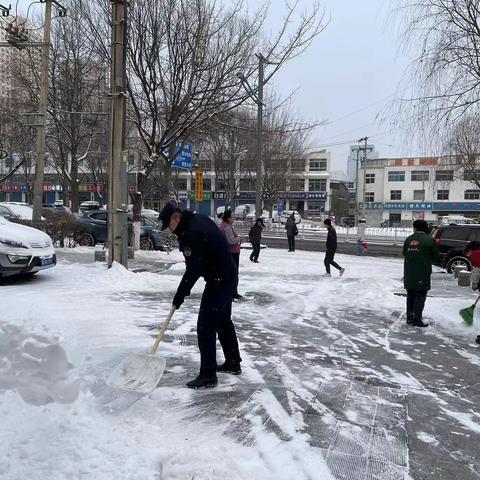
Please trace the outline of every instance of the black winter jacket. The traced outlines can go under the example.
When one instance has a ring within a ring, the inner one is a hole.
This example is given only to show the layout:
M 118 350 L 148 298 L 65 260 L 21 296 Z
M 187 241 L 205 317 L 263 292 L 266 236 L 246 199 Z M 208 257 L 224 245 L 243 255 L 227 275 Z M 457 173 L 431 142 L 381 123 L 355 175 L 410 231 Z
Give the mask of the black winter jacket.
M 198 279 L 202 276 L 207 283 L 212 282 L 219 286 L 224 285 L 228 288 L 234 282 L 236 275 L 236 269 L 226 240 L 216 224 L 209 217 L 184 210 L 180 224 L 176 232 L 179 242 L 179 246 L 185 258 L 186 269 L 177 291 L 176 297 L 182 301 L 188 295 Z
M 250 243 L 254 244 L 255 243 L 261 243 L 261 242 L 263 227 L 259 226 L 258 224 L 254 224 L 251 228 L 249 232 L 249 237 Z
M 337 237 L 335 229 L 331 226 L 329 227 L 328 228 L 328 233 L 326 243 L 326 249 L 329 250 L 334 250 L 334 252 L 337 248 Z

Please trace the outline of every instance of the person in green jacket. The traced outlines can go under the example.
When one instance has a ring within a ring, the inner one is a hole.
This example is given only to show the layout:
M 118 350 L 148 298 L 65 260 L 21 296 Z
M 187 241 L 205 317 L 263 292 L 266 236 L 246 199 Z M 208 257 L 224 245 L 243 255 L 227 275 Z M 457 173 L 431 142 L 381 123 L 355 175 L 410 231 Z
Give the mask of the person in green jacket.
M 432 262 L 438 258 L 439 253 L 437 245 L 434 240 L 429 234 L 429 228 L 427 223 L 423 220 L 415 220 L 413 223 L 414 233 L 408 237 L 405 241 L 403 249 L 404 263 L 404 286 L 407 291 L 407 324 L 419 327 L 426 327 L 429 325 L 422 321 L 422 315 L 428 291 L 431 287 Z

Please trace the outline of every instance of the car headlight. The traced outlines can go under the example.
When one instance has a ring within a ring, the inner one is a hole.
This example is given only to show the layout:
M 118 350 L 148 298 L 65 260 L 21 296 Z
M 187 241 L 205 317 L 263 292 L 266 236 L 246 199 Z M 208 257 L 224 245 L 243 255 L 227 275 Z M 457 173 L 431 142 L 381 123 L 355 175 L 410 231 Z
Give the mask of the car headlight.
M 15 248 L 27 248 L 29 247 L 20 242 L 17 242 L 15 241 L 2 238 L 0 238 L 0 244 L 2 244 L 8 247 Z

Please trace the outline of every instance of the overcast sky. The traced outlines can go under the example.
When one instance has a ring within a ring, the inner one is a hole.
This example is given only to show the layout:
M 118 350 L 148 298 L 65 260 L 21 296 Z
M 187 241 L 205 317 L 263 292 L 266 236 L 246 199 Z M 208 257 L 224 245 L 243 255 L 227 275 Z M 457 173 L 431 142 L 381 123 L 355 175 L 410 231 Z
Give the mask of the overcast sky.
M 401 83 L 408 61 L 405 55 L 400 53 L 396 35 L 389 21 L 389 0 L 321 0 L 329 23 L 327 27 L 301 57 L 294 60 L 278 73 L 273 82 L 274 88 L 285 96 L 298 89 L 293 101 L 297 111 L 307 120 L 327 120 L 328 125 L 317 128 L 312 138 L 312 145 L 324 146 L 332 152 L 334 170 L 344 169 L 350 141 L 365 136 L 371 137 L 371 142 L 375 144 L 381 156 L 403 156 L 419 154 L 409 146 L 402 129 L 391 132 L 388 121 L 381 123 L 379 117 L 388 116 L 390 103 L 408 82 Z M 266 29 L 274 31 L 281 22 L 283 0 L 271 0 L 271 12 Z M 251 9 L 258 8 L 262 2 L 258 0 L 247 0 Z M 25 9 L 31 3 L 25 0 L 19 0 L 19 9 Z M 311 6 L 311 0 L 301 0 L 301 8 Z M 342 142 L 346 145 L 329 145 Z

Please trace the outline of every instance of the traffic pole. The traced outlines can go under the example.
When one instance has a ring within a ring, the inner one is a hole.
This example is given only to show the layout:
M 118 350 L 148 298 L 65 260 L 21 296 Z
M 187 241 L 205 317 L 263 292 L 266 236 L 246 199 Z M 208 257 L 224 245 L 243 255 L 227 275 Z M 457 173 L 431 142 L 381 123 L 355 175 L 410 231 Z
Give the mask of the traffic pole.
M 36 159 L 35 168 L 34 192 L 32 221 L 34 225 L 40 223 L 43 201 L 44 185 L 44 177 L 46 150 L 46 121 L 48 101 L 48 85 L 49 69 L 50 41 L 52 14 L 52 0 L 46 0 L 45 7 L 45 20 L 42 51 L 42 59 L 40 81 L 39 106 L 38 106 Z

